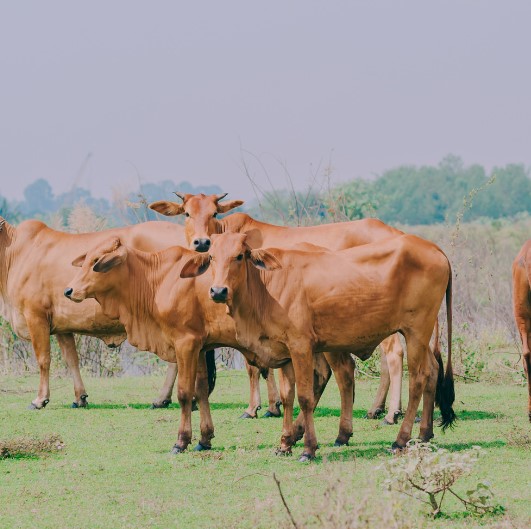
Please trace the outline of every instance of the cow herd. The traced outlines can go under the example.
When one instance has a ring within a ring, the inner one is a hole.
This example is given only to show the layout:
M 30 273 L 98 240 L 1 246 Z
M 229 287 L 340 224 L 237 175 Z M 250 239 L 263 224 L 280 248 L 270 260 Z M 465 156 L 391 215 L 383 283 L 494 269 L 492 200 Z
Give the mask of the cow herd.
M 214 347 L 227 346 L 240 350 L 247 361 L 251 390 L 250 403 L 243 417 L 256 417 L 260 406 L 258 383 L 260 373 L 267 375 L 269 400 L 268 416 L 279 416 L 282 402 L 284 413 L 279 453 L 290 454 L 294 444 L 304 436 L 303 461 L 314 459 L 317 447 L 313 413 L 332 371 L 337 381 L 342 402 L 337 445 L 347 444 L 352 434 L 352 415 L 354 392 L 354 363 L 351 354 L 366 360 L 382 342 L 382 379 L 368 418 L 383 413 L 388 388 L 390 400 L 385 423 L 395 423 L 401 412 L 402 347 L 397 332 L 405 338 L 409 375 L 409 401 L 393 449 L 401 449 L 409 442 L 421 397 L 420 439 L 427 441 L 432 438 L 434 405 L 439 405 L 443 429 L 454 423 L 454 388 L 451 357 L 452 327 L 452 270 L 446 255 L 434 244 L 371 219 L 306 227 L 282 227 L 260 222 L 243 213 L 233 213 L 221 219 L 216 218 L 242 204 L 242 200 L 224 201 L 225 195 L 178 195 L 182 202 L 158 201 L 149 206 L 163 215 L 185 215 L 185 227 L 170 222 L 151 222 L 87 234 L 71 234 L 55 231 L 39 221 L 28 220 L 15 227 L 0 217 L 0 310 L 18 336 L 32 341 L 40 371 L 39 391 L 30 407 L 41 410 L 49 401 L 50 335 L 54 334 L 74 379 L 75 407 L 87 406 L 87 394 L 80 374 L 74 334 L 95 335 L 114 347 L 127 338 L 132 344 L 170 362 L 166 381 L 153 407 L 168 406 L 177 376 L 177 394 L 181 411 L 178 438 L 172 453 L 184 452 L 192 440 L 191 414 L 195 401 L 200 407 L 200 439 L 194 450 L 210 449 L 215 430 L 208 401 L 215 381 Z M 525 369 L 529 384 L 531 329 L 531 241 L 527 242 L 513 264 L 514 312 L 523 345 Z M 446 370 L 439 349 L 438 312 L 445 299 L 448 352 Z M 295 386 L 301 411 L 297 420 L 293 421 Z M 278 368 L 280 392 L 276 385 L 272 368 Z

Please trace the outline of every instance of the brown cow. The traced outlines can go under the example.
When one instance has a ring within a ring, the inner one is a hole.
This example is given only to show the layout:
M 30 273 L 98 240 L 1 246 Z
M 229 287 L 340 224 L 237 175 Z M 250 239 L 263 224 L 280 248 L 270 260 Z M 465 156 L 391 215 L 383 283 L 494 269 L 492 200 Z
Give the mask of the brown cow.
M 513 305 L 516 324 L 521 338 L 523 350 L 523 364 L 528 386 L 528 417 L 531 422 L 531 317 L 531 238 L 523 246 L 514 261 L 512 266 L 513 286 Z
M 74 407 L 86 406 L 86 390 L 79 371 L 79 363 L 73 333 L 85 334 L 103 339 L 107 344 L 118 345 L 126 338 L 125 331 L 120 324 L 105 317 L 97 303 L 92 300 L 81 306 L 72 304 L 63 295 L 64 285 L 76 274 L 70 262 L 84 251 L 111 236 L 119 236 L 130 245 L 143 250 L 154 250 L 185 242 L 184 231 L 181 227 L 169 222 L 150 222 L 132 226 L 84 234 L 68 234 L 54 230 L 37 220 L 24 221 L 16 228 L 0 217 L 0 313 L 11 325 L 15 333 L 21 338 L 31 340 L 40 370 L 40 383 L 37 397 L 32 401 L 31 408 L 42 409 L 49 401 L 50 335 L 55 334 L 65 360 L 73 376 L 75 396 Z
M 210 235 L 226 232 L 238 232 L 247 234 L 247 244 L 252 248 L 271 246 L 283 248 L 289 248 L 304 242 L 334 250 L 345 249 L 403 234 L 403 232 L 393 228 L 376 219 L 366 219 L 355 221 L 306 227 L 282 227 L 258 221 L 243 213 L 236 213 L 221 219 L 217 219 L 218 214 L 223 214 L 244 203 L 240 200 L 220 202 L 226 195 L 183 194 L 175 193 L 183 200 L 182 204 L 169 201 L 160 201 L 150 204 L 150 208 L 166 216 L 186 215 L 185 229 L 189 247 L 197 251 L 204 252 L 210 248 Z M 370 418 L 377 418 L 384 412 L 387 393 L 390 387 L 391 394 L 388 412 L 384 419 L 384 424 L 393 424 L 401 411 L 401 393 L 403 349 L 397 336 L 386 339 L 382 345 L 382 372 L 379 388 L 373 404 L 366 415 Z M 260 405 L 259 380 L 259 373 L 257 369 L 247 365 L 250 379 L 250 403 L 246 412 L 248 416 L 256 416 L 256 409 Z M 276 389 L 273 385 L 274 377 L 268 375 L 269 413 L 277 415 L 275 403 L 278 399 Z M 353 370 L 353 364 L 348 369 Z
M 178 368 L 178 397 L 181 407 L 181 418 L 178 440 L 173 449 L 174 454 L 185 450 L 191 440 L 191 406 L 199 354 L 209 348 L 220 346 L 236 347 L 252 361 L 254 354 L 242 348 L 236 339 L 233 319 L 227 315 L 224 307 L 212 304 L 208 297 L 209 281 L 207 277 L 184 281 L 180 277 L 182 265 L 194 256 L 194 252 L 178 246 L 156 253 L 147 253 L 122 245 L 119 238 L 112 237 L 75 259 L 72 264 L 81 268 L 65 290 L 65 295 L 73 301 L 80 302 L 90 298 L 95 298 L 108 318 L 119 321 L 125 328 L 129 341 L 140 348 L 154 352 L 164 360 L 171 361 L 176 359 Z M 201 419 L 201 439 L 195 450 L 209 449 L 214 432 L 208 401 L 208 393 L 203 387 L 198 391 Z M 320 395 L 320 388 L 325 386 L 322 379 L 316 385 L 316 402 Z M 322 377 L 323 368 L 319 368 L 316 376 Z M 287 370 L 286 379 L 291 379 Z M 198 380 L 205 380 L 203 374 Z
M 212 301 L 225 304 L 235 323 L 237 339 L 242 345 L 256 354 L 256 362 L 269 367 L 279 366 L 291 359 L 295 374 L 299 401 L 305 424 L 303 462 L 314 458 L 317 445 L 313 416 L 312 356 L 319 352 L 350 352 L 366 360 L 383 339 L 397 332 L 404 335 L 408 351 L 409 381 L 409 403 L 394 448 L 402 449 L 410 439 L 417 408 L 423 396 L 420 436 L 425 442 L 433 437 L 433 409 L 436 398 L 441 409 L 443 429 L 453 424 L 455 416 L 452 406 L 454 399 L 453 378 L 451 362 L 451 269 L 447 258 L 437 246 L 412 235 L 404 235 L 338 252 L 304 252 L 299 250 L 253 249 L 246 244 L 246 234 L 225 233 L 214 238 L 209 255 L 197 256 L 182 267 L 181 277 L 191 277 L 203 273 L 211 266 L 214 278 L 210 291 Z M 438 363 L 428 344 L 445 294 L 448 320 L 448 366 L 444 375 L 442 361 Z M 281 449 L 288 452 L 293 444 L 290 431 L 283 431 Z

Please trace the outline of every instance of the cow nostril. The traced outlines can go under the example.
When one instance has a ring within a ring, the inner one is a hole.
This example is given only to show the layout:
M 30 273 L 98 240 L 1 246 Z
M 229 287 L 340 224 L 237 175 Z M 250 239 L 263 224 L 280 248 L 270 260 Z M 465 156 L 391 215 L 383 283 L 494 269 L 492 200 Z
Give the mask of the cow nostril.
M 211 242 L 210 239 L 207 239 L 205 242 L 206 246 L 210 246 Z
M 64 294 L 66 297 L 70 297 L 73 292 L 73 288 L 70 287 L 65 289 Z
M 196 238 L 193 242 L 194 246 L 198 246 L 200 243 L 201 242 L 197 239 Z

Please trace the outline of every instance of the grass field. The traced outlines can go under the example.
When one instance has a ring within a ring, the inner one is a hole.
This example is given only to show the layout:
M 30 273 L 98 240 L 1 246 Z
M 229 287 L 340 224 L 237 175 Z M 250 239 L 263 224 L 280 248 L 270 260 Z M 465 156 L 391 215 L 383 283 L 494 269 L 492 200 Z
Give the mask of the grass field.
M 38 377 L 0 377 L 0 441 L 23 436 L 42 437 L 55 432 L 66 444 L 62 451 L 47 455 L 0 459 L 0 528 L 76 529 L 109 528 L 161 528 L 290 527 L 272 474 L 276 473 L 287 501 L 300 528 L 310 525 L 310 514 L 319 506 L 330 507 L 329 485 L 347 501 L 373 513 L 398 512 L 404 519 L 400 527 L 531 527 L 531 473 L 530 428 L 525 411 L 525 387 L 482 383 L 457 385 L 456 410 L 460 418 L 456 428 L 443 435 L 437 428 L 435 442 L 455 452 L 478 444 L 486 452 L 471 474 L 454 487 L 460 491 L 482 479 L 490 481 L 498 503 L 505 507 L 505 513 L 477 518 L 463 514 L 463 506 L 449 498 L 445 506 L 446 517 L 434 520 L 426 516 L 427 507 L 414 499 L 389 497 L 381 491 L 386 471 L 381 466 L 391 455 L 386 451 L 396 436 L 397 426 L 381 426 L 379 422 L 362 419 L 376 388 L 376 381 L 358 381 L 354 415 L 354 434 L 350 447 L 334 448 L 339 412 L 339 396 L 333 382 L 325 392 L 321 406 L 316 413 L 316 425 L 320 446 L 317 460 L 307 465 L 296 462 L 303 448 L 298 444 L 293 457 L 279 458 L 273 454 L 280 435 L 280 419 L 238 420 L 246 405 L 247 391 L 246 373 L 239 371 L 219 372 L 217 386 L 211 400 L 216 431 L 212 452 L 170 455 L 169 451 L 175 441 L 179 411 L 176 405 L 167 410 L 149 410 L 148 405 L 159 389 L 162 378 L 148 377 L 86 380 L 90 409 L 69 409 L 73 391 L 69 378 L 52 379 L 52 400 L 44 411 L 26 410 L 37 388 Z M 198 429 L 198 414 L 194 412 L 194 434 Z M 359 527 L 379 527 L 373 523 Z

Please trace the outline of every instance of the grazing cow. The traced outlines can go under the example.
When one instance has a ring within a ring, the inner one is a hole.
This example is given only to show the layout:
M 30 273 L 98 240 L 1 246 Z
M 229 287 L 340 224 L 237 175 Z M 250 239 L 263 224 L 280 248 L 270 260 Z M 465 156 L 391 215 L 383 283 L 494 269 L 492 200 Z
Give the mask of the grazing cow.
M 150 204 L 150 208 L 166 216 L 186 215 L 185 229 L 187 240 L 190 248 L 200 252 L 207 252 L 211 245 L 210 235 L 228 232 L 247 233 L 246 243 L 252 248 L 271 246 L 283 248 L 290 248 L 297 244 L 306 242 L 332 250 L 341 250 L 377 241 L 404 234 L 376 219 L 366 219 L 354 221 L 306 227 L 282 227 L 258 221 L 243 213 L 235 213 L 219 220 L 217 216 L 243 204 L 242 200 L 220 201 L 227 195 L 182 194 L 176 193 L 183 202 L 160 201 Z M 387 339 L 382 345 L 382 373 L 376 397 L 367 415 L 370 418 L 376 418 L 383 413 L 387 393 L 390 387 L 391 396 L 388 412 L 384 419 L 385 425 L 394 423 L 401 410 L 401 393 L 403 349 L 397 336 Z M 250 379 L 250 404 L 246 412 L 247 416 L 256 416 L 256 410 L 260 404 L 259 381 L 259 373 L 257 369 L 247 365 Z M 278 408 L 275 403 L 278 399 L 272 374 L 268 378 L 269 409 L 268 414 L 279 415 Z M 342 367 L 346 367 L 345 363 L 341 362 Z M 353 364 L 349 369 L 353 370 Z
M 523 364 L 528 386 L 528 413 L 529 421 L 531 421 L 531 317 L 531 239 L 525 243 L 516 257 L 512 265 L 513 287 L 513 305 L 516 324 L 521 338 L 523 350 Z
M 24 221 L 16 228 L 0 217 L 0 315 L 10 323 L 15 333 L 23 339 L 31 340 L 40 370 L 40 381 L 38 394 L 30 406 L 35 409 L 43 409 L 49 401 L 50 335 L 56 335 L 61 351 L 74 379 L 75 400 L 72 407 L 84 407 L 87 403 L 87 395 L 79 370 L 79 363 L 73 333 L 84 334 L 100 338 L 110 345 L 119 345 L 126 337 L 123 326 L 103 315 L 98 304 L 92 300 L 81 306 L 67 301 L 63 295 L 64 286 L 75 274 L 75 270 L 71 265 L 72 260 L 87 249 L 112 236 L 119 236 L 130 245 L 143 250 L 154 250 L 185 242 L 184 231 L 181 227 L 169 222 L 149 222 L 133 226 L 83 234 L 70 234 L 56 231 L 37 220 Z
M 181 415 L 178 440 L 173 449 L 173 453 L 180 453 L 186 449 L 191 440 L 191 407 L 198 356 L 207 349 L 218 346 L 227 346 L 236 348 L 253 361 L 254 354 L 243 349 L 236 339 L 233 319 L 228 316 L 224 307 L 212 304 L 208 297 L 209 280 L 206 276 L 193 281 L 180 279 L 182 265 L 191 258 L 199 256 L 194 252 L 178 246 L 156 253 L 146 253 L 123 245 L 118 237 L 111 237 L 77 258 L 72 264 L 81 268 L 65 290 L 65 296 L 78 303 L 93 297 L 100 304 L 103 314 L 123 325 L 132 344 L 155 353 L 164 360 L 176 359 L 179 375 L 177 384 Z M 201 438 L 195 450 L 210 449 L 214 431 L 204 383 L 196 392 L 199 400 L 201 420 Z M 321 366 L 316 358 L 316 371 L 315 400 L 318 400 L 329 374 L 329 368 Z M 292 377 L 288 367 L 284 379 L 288 387 L 294 386 L 290 381 Z M 203 374 L 197 381 L 205 380 Z M 298 425 L 297 430 L 304 428 Z
M 383 339 L 397 332 L 404 334 L 408 352 L 409 382 L 409 402 L 401 427 L 393 447 L 401 450 L 410 439 L 417 408 L 423 396 L 423 410 L 420 427 L 420 438 L 426 442 L 433 437 L 433 410 L 436 399 L 441 409 L 443 429 L 453 424 L 455 416 L 452 406 L 454 399 L 453 377 L 451 363 L 451 268 L 446 256 L 436 245 L 411 235 L 404 235 L 338 252 L 305 252 L 300 250 L 252 249 L 246 242 L 247 234 L 226 233 L 212 237 L 211 254 L 197 256 L 186 263 L 181 272 L 181 277 L 192 277 L 203 273 L 211 266 L 214 278 L 209 291 L 211 299 L 219 304 L 225 304 L 235 323 L 238 342 L 256 354 L 255 362 L 266 367 L 280 366 L 291 359 L 295 375 L 299 401 L 305 424 L 303 462 L 314 458 L 317 445 L 313 416 L 312 355 L 326 351 L 332 354 L 347 351 L 366 360 Z M 439 309 L 445 294 L 448 320 L 448 366 L 444 375 L 442 361 L 438 363 L 429 345 Z M 281 449 L 288 452 L 294 443 L 289 432 L 282 432 Z

